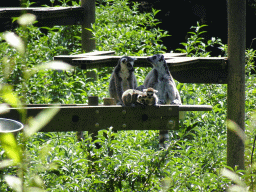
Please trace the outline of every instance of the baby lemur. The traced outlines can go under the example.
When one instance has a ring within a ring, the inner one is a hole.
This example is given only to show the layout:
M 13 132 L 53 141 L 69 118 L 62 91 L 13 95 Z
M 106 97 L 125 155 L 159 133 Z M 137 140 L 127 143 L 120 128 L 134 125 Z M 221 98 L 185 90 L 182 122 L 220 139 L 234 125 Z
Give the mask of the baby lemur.
M 151 105 L 157 105 L 158 99 L 157 95 L 154 93 L 157 93 L 157 90 L 152 89 L 154 88 L 143 89 L 143 92 L 139 90 L 143 87 L 145 86 L 141 86 L 136 89 L 137 90 L 133 89 L 129 89 L 124 92 L 122 96 L 123 106 L 131 106 L 135 107 L 137 105 L 144 105 L 142 106 Z
M 152 88 L 146 88 L 148 89 L 144 89 L 142 94 L 138 95 L 138 102 L 144 105 L 157 105 L 158 101 L 158 98 L 156 94 L 158 91 Z
M 130 106 L 134 107 L 139 104 L 138 100 L 137 100 L 139 95 L 143 94 L 144 93 L 138 90 L 133 89 L 129 89 L 125 91 L 122 95 L 123 106 Z
M 116 67 L 115 67 L 110 79 L 109 90 L 110 97 L 114 98 L 117 104 L 123 104 L 122 99 L 122 93 L 128 89 L 135 89 L 137 86 L 137 81 L 134 72 L 134 67 L 133 67 L 135 59 L 137 58 L 127 57 L 129 56 L 125 56 L 121 58 L 120 58 Z
M 159 99 L 158 103 L 161 104 L 182 104 L 181 101 L 180 95 L 176 87 L 176 85 L 165 60 L 163 55 L 162 55 L 157 54 L 147 58 L 148 61 L 153 65 L 153 69 L 149 72 L 145 79 L 144 84 L 145 88 L 151 87 L 157 90 L 158 91 L 157 95 Z M 170 139 L 169 138 L 168 130 L 160 130 L 159 137 L 159 147 L 161 148 L 165 148 L 166 146 L 164 142 Z

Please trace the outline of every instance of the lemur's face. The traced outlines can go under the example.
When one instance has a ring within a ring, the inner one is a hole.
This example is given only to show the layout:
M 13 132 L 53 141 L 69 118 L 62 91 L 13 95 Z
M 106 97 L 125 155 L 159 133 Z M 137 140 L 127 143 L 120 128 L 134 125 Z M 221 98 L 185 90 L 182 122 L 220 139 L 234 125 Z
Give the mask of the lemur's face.
M 159 54 L 155 54 L 157 55 L 154 55 L 150 57 L 147 58 L 148 61 L 155 67 L 162 65 L 164 62 L 164 56 Z
M 152 98 L 154 94 L 154 92 L 152 91 L 147 91 L 147 96 L 148 98 Z
M 146 94 L 148 98 L 152 98 L 154 95 L 154 94 L 158 92 L 158 91 L 152 88 L 147 88 L 149 89 L 145 89 L 142 91 L 147 93 Z
M 137 58 L 127 57 L 129 56 L 125 56 L 120 59 L 120 63 L 122 68 L 127 68 L 129 70 L 134 70 L 133 65 L 134 67 L 134 62 L 136 59 Z

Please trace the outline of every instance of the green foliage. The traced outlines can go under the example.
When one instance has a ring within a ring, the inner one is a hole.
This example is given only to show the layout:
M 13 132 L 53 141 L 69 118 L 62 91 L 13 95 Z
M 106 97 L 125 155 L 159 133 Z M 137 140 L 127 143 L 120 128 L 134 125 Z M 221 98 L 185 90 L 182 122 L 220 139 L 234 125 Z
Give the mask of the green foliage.
M 209 40 L 206 42 L 203 41 L 205 40 L 202 36 L 202 34 L 206 33 L 206 31 L 202 31 L 202 28 L 206 27 L 208 25 L 200 25 L 198 21 L 197 24 L 197 26 L 193 26 L 190 28 L 195 29 L 195 32 L 188 32 L 189 35 L 190 33 L 190 38 L 189 36 L 186 43 L 179 43 L 184 46 L 184 50 L 179 48 L 175 50 L 182 52 L 183 53 L 187 53 L 187 56 L 200 57 L 205 57 L 210 56 L 210 52 L 207 51 L 207 48 L 216 45 L 223 46 L 222 42 L 221 44 L 221 39 L 213 37 Z
M 161 43 L 161 38 L 168 36 L 167 32 L 156 27 L 159 22 L 155 17 L 158 11 L 153 9 L 152 13 L 139 13 L 138 8 L 139 3 L 135 3 L 129 7 L 128 0 L 120 0 L 118 1 L 107 1 L 105 5 L 101 4 L 97 7 L 96 12 L 96 21 L 93 26 L 93 30 L 94 37 L 96 41 L 96 49 L 100 51 L 105 51 L 114 50 L 119 55 L 135 55 L 139 56 L 144 55 L 150 55 L 158 53 L 163 53 L 163 50 L 166 49 Z
M 14 141 L 7 145 L 2 141 L 0 152 L 0 159 L 3 160 L 0 165 L 0 191 L 12 191 L 13 183 L 20 183 L 20 167 L 10 167 L 14 164 L 6 158 L 16 159 L 17 163 L 25 161 L 23 169 L 26 176 L 23 183 L 31 189 L 54 191 L 213 191 L 225 191 L 231 184 L 232 177 L 225 178 L 220 173 L 226 163 L 226 130 L 227 86 L 215 84 L 206 85 L 202 84 L 188 84 L 178 83 L 177 86 L 184 104 L 209 104 L 213 106 L 213 112 L 187 112 L 185 119 L 180 122 L 181 126 L 180 130 L 170 132 L 170 147 L 166 150 L 158 151 L 158 131 L 120 131 L 116 133 L 111 129 L 100 131 L 94 142 L 91 135 L 86 134 L 84 141 L 78 143 L 74 132 L 61 133 L 37 133 L 30 135 L 40 129 L 43 124 L 38 123 L 42 116 L 38 116 L 36 121 L 30 120 L 23 134 L 18 134 L 18 144 L 26 142 L 26 145 L 17 145 Z M 4 42 L 0 43 L 0 53 L 1 59 L 0 72 L 1 94 L 2 101 L 8 102 L 13 106 L 20 102 L 29 103 L 87 103 L 88 95 L 97 95 L 101 104 L 104 97 L 108 97 L 108 83 L 112 69 L 105 68 L 94 70 L 97 74 L 98 80 L 93 82 L 86 76 L 86 72 L 78 68 L 64 72 L 60 71 L 44 70 L 32 75 L 25 70 L 36 71 L 41 68 L 41 64 L 52 60 L 53 56 L 63 54 L 82 53 L 80 38 L 81 28 L 77 26 L 70 26 L 39 29 L 30 25 L 18 28 L 15 32 L 25 43 L 26 51 L 21 54 Z M 154 17 L 158 11 L 153 9 L 151 13 L 138 13 L 138 3 L 129 6 L 128 1 L 123 0 L 113 1 L 106 1 L 104 5 L 100 4 L 96 10 L 97 18 L 93 30 L 97 44 L 97 50 L 115 50 L 118 55 L 150 55 L 163 52 L 164 48 L 160 39 L 168 34 L 156 28 L 158 22 Z M 255 110 L 256 79 L 252 72 L 256 50 L 246 50 L 246 125 L 245 158 L 247 170 L 243 172 L 234 171 L 243 179 L 242 185 L 250 186 L 251 192 L 255 187 L 255 159 L 254 155 L 255 121 L 252 115 Z M 179 51 L 186 53 L 190 56 L 211 56 L 206 47 L 218 44 L 225 53 L 227 46 L 221 44 L 221 40 L 214 38 L 205 43 L 201 35 L 206 32 L 201 30 L 206 26 L 196 25 L 187 42 L 182 44 L 185 48 Z M 138 68 L 135 72 L 141 85 L 148 69 Z M 20 155 L 14 151 L 19 147 L 26 152 Z M 102 146 L 99 150 L 95 146 L 96 141 Z M 65 7 L 68 1 L 63 1 Z M 49 113 L 55 114 L 55 110 Z M 6 140 L 2 136 L 0 140 Z M 5 179 L 2 175 L 8 175 Z

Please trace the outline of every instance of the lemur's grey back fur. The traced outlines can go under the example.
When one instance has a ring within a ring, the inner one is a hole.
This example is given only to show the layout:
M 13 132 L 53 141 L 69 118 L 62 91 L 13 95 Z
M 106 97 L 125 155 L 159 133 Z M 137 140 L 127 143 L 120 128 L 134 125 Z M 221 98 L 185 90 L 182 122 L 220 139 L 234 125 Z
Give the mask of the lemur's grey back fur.
M 125 56 L 121 58 L 120 58 L 116 67 L 115 67 L 110 79 L 109 90 L 110 97 L 114 98 L 117 104 L 123 104 L 122 101 L 122 93 L 128 89 L 135 89 L 137 86 L 137 81 L 134 72 L 134 67 L 133 69 L 134 62 L 136 59 L 131 57 Z
M 159 99 L 158 103 L 161 104 L 171 104 L 169 103 L 177 104 L 181 104 L 181 99 L 173 78 L 169 70 L 166 62 L 163 55 L 158 54 L 151 57 L 148 57 L 147 60 L 153 65 L 153 69 L 149 72 L 145 79 L 144 84 L 145 88 L 151 87 L 157 90 L 158 91 L 157 95 Z M 159 147 L 161 148 L 165 148 L 166 146 L 164 142 L 170 139 L 169 138 L 168 130 L 160 130 L 159 137 Z

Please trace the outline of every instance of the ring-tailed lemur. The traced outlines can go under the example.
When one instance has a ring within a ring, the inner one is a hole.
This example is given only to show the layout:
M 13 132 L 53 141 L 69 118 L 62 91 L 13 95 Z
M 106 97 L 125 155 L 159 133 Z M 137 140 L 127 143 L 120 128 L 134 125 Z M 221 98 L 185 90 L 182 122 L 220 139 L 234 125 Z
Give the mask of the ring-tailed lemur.
M 120 58 L 116 67 L 115 67 L 110 79 L 109 90 L 110 97 L 114 98 L 117 104 L 121 104 L 122 106 L 122 93 L 128 89 L 135 89 L 137 86 L 137 81 L 134 72 L 134 67 L 133 69 L 134 62 L 136 59 L 137 58 L 127 57 L 129 56 L 125 56 L 121 58 Z
M 146 88 L 148 89 L 144 89 L 142 95 L 141 93 L 138 97 L 138 102 L 144 105 L 157 105 L 158 101 L 158 98 L 156 94 L 158 91 L 152 88 Z
M 157 97 L 158 95 L 159 100 L 159 104 L 168 104 L 172 103 L 177 104 L 181 104 L 181 101 L 179 93 L 177 89 L 173 78 L 169 70 L 163 55 L 158 54 L 151 57 L 148 57 L 147 60 L 153 65 L 153 69 L 149 72 L 145 79 L 144 84 L 145 87 L 147 88 L 151 87 L 157 90 L 158 90 Z
M 135 89 L 129 89 L 125 91 L 122 95 L 123 106 L 130 106 L 134 107 L 138 104 L 140 103 L 137 100 L 139 95 L 143 94 L 144 93 L 140 91 Z
M 171 104 L 169 103 L 178 104 L 182 104 L 181 102 L 180 95 L 176 87 L 176 85 L 165 60 L 163 55 L 156 54 L 156 55 L 147 58 L 148 61 L 153 65 L 153 69 L 149 72 L 145 79 L 144 84 L 145 88 L 151 87 L 157 90 L 159 90 L 158 91 L 157 95 L 159 99 L 158 103 L 161 104 Z M 159 148 L 163 148 L 167 145 L 164 144 L 165 141 L 169 140 L 168 130 L 160 130 L 159 139 Z

